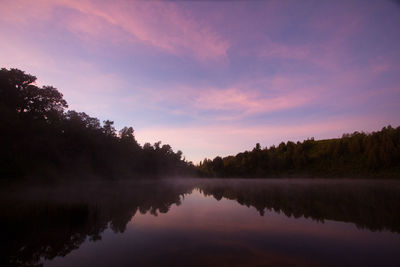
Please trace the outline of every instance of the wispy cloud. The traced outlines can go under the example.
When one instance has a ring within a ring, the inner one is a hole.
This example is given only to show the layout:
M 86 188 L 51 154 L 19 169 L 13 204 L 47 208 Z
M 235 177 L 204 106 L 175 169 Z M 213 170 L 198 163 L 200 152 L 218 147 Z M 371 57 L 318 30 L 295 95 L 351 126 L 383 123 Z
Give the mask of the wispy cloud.
M 201 110 L 232 111 L 240 112 L 244 116 L 281 110 L 295 108 L 303 105 L 311 101 L 311 97 L 307 96 L 302 93 L 295 92 L 269 97 L 264 96 L 256 91 L 247 91 L 236 88 L 228 88 L 222 90 L 216 89 L 200 90 L 201 92 L 196 98 L 193 106 Z
M 244 82 L 238 83 L 228 87 L 219 88 L 215 87 L 199 87 L 186 85 L 174 86 L 170 88 L 163 88 L 163 90 L 149 88 L 135 90 L 135 96 L 121 100 L 125 104 L 146 105 L 148 108 L 152 106 L 170 113 L 174 115 L 186 115 L 201 119 L 201 118 L 213 121 L 225 121 L 240 120 L 253 115 L 262 114 L 298 108 L 316 100 L 316 92 L 318 89 L 314 87 L 298 87 L 293 89 L 287 80 L 281 77 L 264 83 L 252 81 L 248 85 Z
M 0 13 L 5 21 L 26 24 L 41 21 L 47 23 L 53 23 L 70 31 L 82 38 L 96 38 L 102 38 L 102 41 L 115 41 L 115 39 L 131 43 L 138 42 L 161 50 L 174 55 L 193 57 L 201 61 L 225 59 L 230 43 L 207 25 L 199 23 L 191 17 L 190 13 L 171 2 L 145 1 L 127 1 L 121 2 L 117 5 L 110 1 L 74 0 L 41 0 L 33 2 L 16 0 L 8 2 L 5 9 Z M 62 13 L 62 18 L 58 19 Z
M 307 45 L 296 45 L 298 44 L 292 45 L 285 44 L 283 43 L 273 42 L 268 38 L 266 38 L 259 50 L 259 57 L 264 58 L 270 58 L 289 59 L 293 59 L 302 60 L 306 59 L 310 57 L 311 47 Z

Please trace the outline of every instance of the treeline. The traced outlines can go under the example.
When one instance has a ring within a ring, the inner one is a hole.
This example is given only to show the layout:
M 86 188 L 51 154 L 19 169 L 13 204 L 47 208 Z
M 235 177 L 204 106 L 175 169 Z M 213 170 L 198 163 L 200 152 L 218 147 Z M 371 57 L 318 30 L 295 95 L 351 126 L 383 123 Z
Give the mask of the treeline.
M 295 143 L 290 141 L 286 143 L 282 142 L 277 146 L 262 148 L 258 142 L 252 150 L 240 153 L 235 156 L 217 157 L 212 160 L 206 159 L 197 166 L 198 172 L 203 177 L 241 177 L 245 178 L 280 177 L 358 177 L 362 178 L 373 177 L 400 178 L 400 127 L 394 128 L 389 125 L 380 131 L 371 133 L 355 132 L 351 134 L 344 134 L 342 138 L 316 141 L 312 138 L 304 141 Z
M 99 120 L 84 113 L 66 109 L 68 106 L 61 93 L 55 88 L 51 86 L 38 87 L 35 83 L 36 77 L 17 69 L 2 69 L 0 71 L 0 149 L 0 177 L 4 178 L 43 177 L 54 177 L 62 175 L 81 177 L 90 175 L 114 178 L 172 175 L 189 175 L 194 172 L 193 164 L 182 159 L 182 151 L 174 152 L 169 145 L 158 142 L 153 145 L 147 143 L 143 146 L 139 145 L 134 136 L 134 131 L 132 127 L 125 127 L 117 132 L 111 120 L 106 120 L 101 124 Z

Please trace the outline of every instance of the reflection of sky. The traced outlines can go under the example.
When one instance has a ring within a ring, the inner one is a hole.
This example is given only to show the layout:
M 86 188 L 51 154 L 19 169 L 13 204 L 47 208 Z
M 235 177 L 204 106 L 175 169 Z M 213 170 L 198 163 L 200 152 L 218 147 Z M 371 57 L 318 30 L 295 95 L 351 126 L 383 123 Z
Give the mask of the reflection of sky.
M 189 160 L 198 161 L 207 156 L 224 155 L 252 148 L 256 142 L 268 146 L 287 139 L 298 140 L 313 136 L 317 138 L 337 137 L 343 133 L 358 130 L 377 130 L 388 124 L 399 125 L 400 77 L 400 6 L 394 1 L 258 1 L 176 2 L 142 1 L 42 0 L 34 1 L 4 0 L 0 9 L 0 61 L 2 67 L 17 67 L 38 76 L 40 84 L 50 84 L 60 88 L 72 109 L 80 110 L 102 119 L 110 118 L 115 121 L 117 128 L 127 125 L 132 125 L 140 142 L 161 140 L 184 152 Z
M 398 234 L 356 229 L 355 224 L 329 221 L 319 223 L 302 217 L 297 219 L 289 218 L 284 215 L 269 211 L 262 216 L 252 207 L 242 206 L 235 201 L 224 199 L 218 201 L 211 196 L 205 197 L 195 189 L 192 194 L 185 196 L 180 206 L 173 205 L 167 213 L 160 213 L 156 216 L 149 213 L 144 214 L 136 213 L 123 234 L 115 234 L 108 230 L 102 235 L 102 240 L 94 243 L 86 242 L 65 257 L 48 262 L 48 266 L 67 266 L 88 265 L 104 266 L 140 265 L 167 265 L 171 263 L 186 266 L 195 263 L 202 266 L 206 263 L 213 265 L 251 265 L 259 264 L 286 265 L 333 264 L 389 266 L 397 259 L 399 243 Z

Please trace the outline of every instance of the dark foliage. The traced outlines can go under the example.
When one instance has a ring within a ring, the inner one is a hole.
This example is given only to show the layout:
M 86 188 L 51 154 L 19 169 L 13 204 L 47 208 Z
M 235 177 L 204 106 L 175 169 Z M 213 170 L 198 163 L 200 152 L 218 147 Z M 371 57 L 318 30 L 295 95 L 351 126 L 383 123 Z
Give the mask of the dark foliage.
M 37 78 L 17 69 L 8 70 L 3 68 L 0 72 L 0 130 L 1 134 L 0 143 L 1 150 L 0 159 L 0 177 L 8 178 L 37 177 L 75 176 L 80 177 L 84 175 L 100 176 L 114 178 L 170 175 L 187 175 L 193 172 L 193 165 L 183 160 L 181 150 L 175 153 L 169 145 L 160 146 L 160 141 L 153 146 L 148 144 L 142 148 L 135 139 L 133 127 L 125 127 L 117 134 L 112 121 L 108 120 L 104 121 L 102 126 L 98 119 L 91 117 L 83 112 L 66 111 L 67 104 L 62 95 L 56 88 L 49 86 L 38 87 L 35 83 Z
M 246 151 L 236 155 L 223 158 L 217 157 L 212 160 L 206 159 L 200 163 L 197 168 L 200 175 L 207 177 L 296 177 L 380 177 L 400 178 L 400 127 L 393 128 L 389 125 L 380 131 L 368 134 L 357 132 L 350 134 L 344 134 L 342 138 L 316 141 L 312 138 L 301 142 L 283 142 L 277 146 L 261 149 L 260 143 L 256 145 L 252 151 Z

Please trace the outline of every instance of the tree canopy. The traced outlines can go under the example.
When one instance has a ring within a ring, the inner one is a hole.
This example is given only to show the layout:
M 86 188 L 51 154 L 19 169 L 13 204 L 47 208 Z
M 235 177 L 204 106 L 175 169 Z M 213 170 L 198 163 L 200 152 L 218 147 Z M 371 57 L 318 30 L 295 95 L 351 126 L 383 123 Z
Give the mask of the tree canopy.
M 146 143 L 142 146 L 136 141 L 133 128 L 127 126 L 117 131 L 112 120 L 104 120 L 101 125 L 100 120 L 85 113 L 67 109 L 68 105 L 62 94 L 52 86 L 36 86 L 36 77 L 17 69 L 0 69 L 0 129 L 1 133 L 0 144 L 2 151 L 0 155 L 0 177 L 8 178 L 15 177 L 54 177 L 63 174 L 71 176 L 98 176 L 115 178 L 126 177 L 148 177 L 197 174 L 204 177 L 372 177 L 400 177 L 400 127 L 394 128 L 389 125 L 380 131 L 371 133 L 355 132 L 351 134 L 344 134 L 341 138 L 317 141 L 312 138 L 301 142 L 281 142 L 278 146 L 262 147 L 258 142 L 251 151 L 246 151 L 230 156 L 203 160 L 196 168 L 192 163 L 185 160 L 181 151 L 174 152 L 170 145 L 157 142 L 153 144 Z
M 212 160 L 206 158 L 197 166 L 198 174 L 207 177 L 279 177 L 383 177 L 400 178 L 400 127 L 394 128 L 389 125 L 380 131 L 371 133 L 355 132 L 351 134 L 344 134 L 341 138 L 317 141 L 313 138 L 300 142 L 295 143 L 290 141 L 286 143 L 282 142 L 277 146 L 265 147 L 263 150 L 258 142 L 252 150 L 239 153 L 235 156 L 217 157 Z
M 0 73 L 0 130 L 2 134 L 0 140 L 2 151 L 0 158 L 0 176 L 5 178 L 40 177 L 54 177 L 63 174 L 70 176 L 97 176 L 113 178 L 130 177 L 155 177 L 163 175 L 186 175 L 193 172 L 194 166 L 181 158 L 181 150 L 175 153 L 169 145 L 158 143 L 153 146 L 146 146 L 142 148 L 135 139 L 133 127 L 123 127 L 118 135 L 112 120 L 104 120 L 102 126 L 99 119 L 92 117 L 85 113 L 67 109 L 68 105 L 62 94 L 55 88 L 51 86 L 44 86 L 40 87 L 36 85 L 36 77 L 17 69 L 9 69 L 1 68 Z

